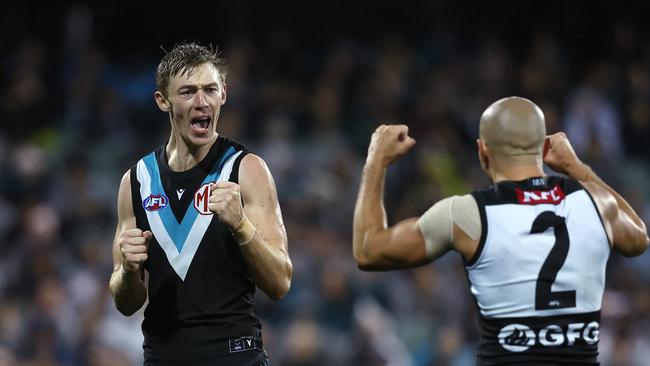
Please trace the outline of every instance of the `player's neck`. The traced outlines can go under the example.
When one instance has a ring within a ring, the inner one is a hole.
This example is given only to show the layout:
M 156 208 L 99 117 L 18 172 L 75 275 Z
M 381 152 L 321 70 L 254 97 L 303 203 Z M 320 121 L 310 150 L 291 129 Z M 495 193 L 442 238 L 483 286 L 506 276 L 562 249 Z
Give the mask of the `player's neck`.
M 507 166 L 491 172 L 491 178 L 494 183 L 502 181 L 519 181 L 529 179 L 529 178 L 545 176 L 545 174 L 541 166 L 535 165 L 523 165 Z
M 215 132 L 214 140 L 210 143 L 198 146 L 190 146 L 182 139 L 172 134 L 168 143 L 166 146 L 166 152 L 169 166 L 173 171 L 180 172 L 189 170 L 195 166 L 206 157 L 218 136 Z

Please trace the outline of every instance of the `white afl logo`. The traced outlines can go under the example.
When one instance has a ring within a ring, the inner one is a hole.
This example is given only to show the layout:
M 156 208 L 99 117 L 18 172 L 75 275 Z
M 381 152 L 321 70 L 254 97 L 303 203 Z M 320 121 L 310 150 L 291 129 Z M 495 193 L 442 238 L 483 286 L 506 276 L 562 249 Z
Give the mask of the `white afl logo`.
M 498 335 L 499 342 L 504 349 L 513 352 L 522 352 L 528 349 L 535 344 L 536 338 L 535 332 L 532 329 L 525 325 L 519 324 L 509 324 L 501 329 Z
M 205 183 L 195 192 L 194 199 L 194 207 L 200 214 L 205 215 L 212 215 L 212 213 L 208 208 L 210 193 L 210 187 L 212 183 Z

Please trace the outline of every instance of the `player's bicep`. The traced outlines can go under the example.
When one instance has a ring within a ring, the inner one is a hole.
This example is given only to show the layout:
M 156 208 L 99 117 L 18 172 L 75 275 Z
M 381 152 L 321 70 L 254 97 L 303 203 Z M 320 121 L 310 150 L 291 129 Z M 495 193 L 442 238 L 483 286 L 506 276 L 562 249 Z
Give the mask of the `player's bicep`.
M 617 208 L 611 220 L 612 234 L 612 243 L 615 250 L 626 256 L 636 256 L 642 254 L 645 247 L 644 243 L 647 234 L 634 222 L 625 211 Z
M 615 197 L 606 190 L 597 184 L 592 182 L 582 182 L 583 185 L 591 195 L 595 203 L 605 227 L 606 231 L 614 250 L 626 256 L 631 256 L 638 255 L 639 251 L 639 244 L 645 235 L 635 222 L 629 216 L 626 212 L 619 207 Z
M 268 243 L 275 246 L 286 249 L 287 241 L 286 233 L 278 200 L 276 188 L 271 174 L 263 160 L 259 157 L 252 154 L 247 154 L 241 161 L 239 176 L 239 183 L 244 205 L 244 211 L 247 217 L 256 228 L 259 234 Z
M 114 270 L 117 270 L 121 264 L 123 259 L 119 246 L 119 237 L 121 232 L 128 229 L 136 228 L 136 222 L 131 197 L 130 171 L 127 171 L 122 178 L 121 181 L 118 194 L 117 211 L 117 221 L 116 230 L 113 242 L 112 253 L 113 256 Z
M 410 218 L 400 222 L 389 228 L 373 234 L 369 233 L 367 240 L 368 247 L 376 248 L 373 254 L 371 249 L 370 257 L 375 259 L 371 262 L 361 268 L 366 269 L 378 269 L 382 270 L 415 267 L 430 262 L 430 260 L 427 255 L 425 240 L 419 228 L 417 218 Z

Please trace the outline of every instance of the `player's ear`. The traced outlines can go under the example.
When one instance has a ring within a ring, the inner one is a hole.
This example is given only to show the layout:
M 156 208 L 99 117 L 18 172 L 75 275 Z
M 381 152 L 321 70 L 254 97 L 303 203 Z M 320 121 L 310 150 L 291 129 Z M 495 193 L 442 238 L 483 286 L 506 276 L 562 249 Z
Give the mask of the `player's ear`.
M 547 154 L 550 146 L 550 136 L 546 136 L 544 140 L 543 149 L 542 159 L 543 157 L 544 159 Z
M 169 112 L 170 110 L 170 105 L 167 99 L 161 92 L 157 90 L 154 94 L 154 98 L 160 110 L 164 112 Z
M 487 146 L 483 143 L 481 139 L 480 138 L 476 140 L 477 144 L 477 151 L 479 159 L 480 162 L 483 169 L 487 172 L 489 169 L 489 163 L 490 163 L 489 159 L 488 150 Z

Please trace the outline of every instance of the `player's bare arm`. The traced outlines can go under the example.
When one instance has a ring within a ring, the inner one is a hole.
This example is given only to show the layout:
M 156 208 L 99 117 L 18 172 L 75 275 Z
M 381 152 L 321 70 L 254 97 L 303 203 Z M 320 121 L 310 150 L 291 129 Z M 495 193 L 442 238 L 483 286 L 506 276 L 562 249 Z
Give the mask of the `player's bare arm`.
M 124 315 L 131 315 L 140 309 L 147 299 L 147 293 L 143 273 L 142 264 L 147 258 L 147 245 L 153 234 L 149 231 L 144 232 L 136 227 L 136 221 L 131 200 L 130 173 L 128 170 L 122 178 L 118 195 L 118 221 L 112 251 L 114 265 L 109 284 L 110 290 L 117 308 Z
M 353 255 L 359 267 L 364 270 L 387 270 L 412 267 L 424 264 L 431 260 L 427 255 L 424 238 L 418 226 L 418 218 L 410 218 L 402 221 L 388 228 L 383 198 L 385 177 L 388 166 L 410 150 L 415 144 L 415 140 L 408 135 L 408 127 L 404 125 L 382 125 L 376 129 L 372 137 L 365 166 L 363 170 L 360 187 L 355 208 L 353 228 Z
M 610 187 L 587 165 L 577 157 L 565 134 L 561 132 L 547 137 L 548 150 L 543 161 L 554 170 L 568 175 L 580 181 L 594 199 L 605 224 L 608 235 L 615 250 L 626 256 L 636 256 L 641 254 L 648 248 L 649 240 L 645 223 L 637 214 L 631 206 L 620 194 Z
M 281 299 L 289 291 L 292 273 L 292 265 L 288 253 L 287 237 L 277 196 L 276 188 L 272 176 L 265 163 L 261 158 L 253 154 L 248 154 L 242 159 L 239 174 L 239 185 L 232 182 L 218 182 L 212 186 L 209 208 L 213 213 L 217 214 L 222 223 L 228 225 L 240 246 L 243 255 L 247 263 L 255 284 L 271 298 L 275 300 Z

